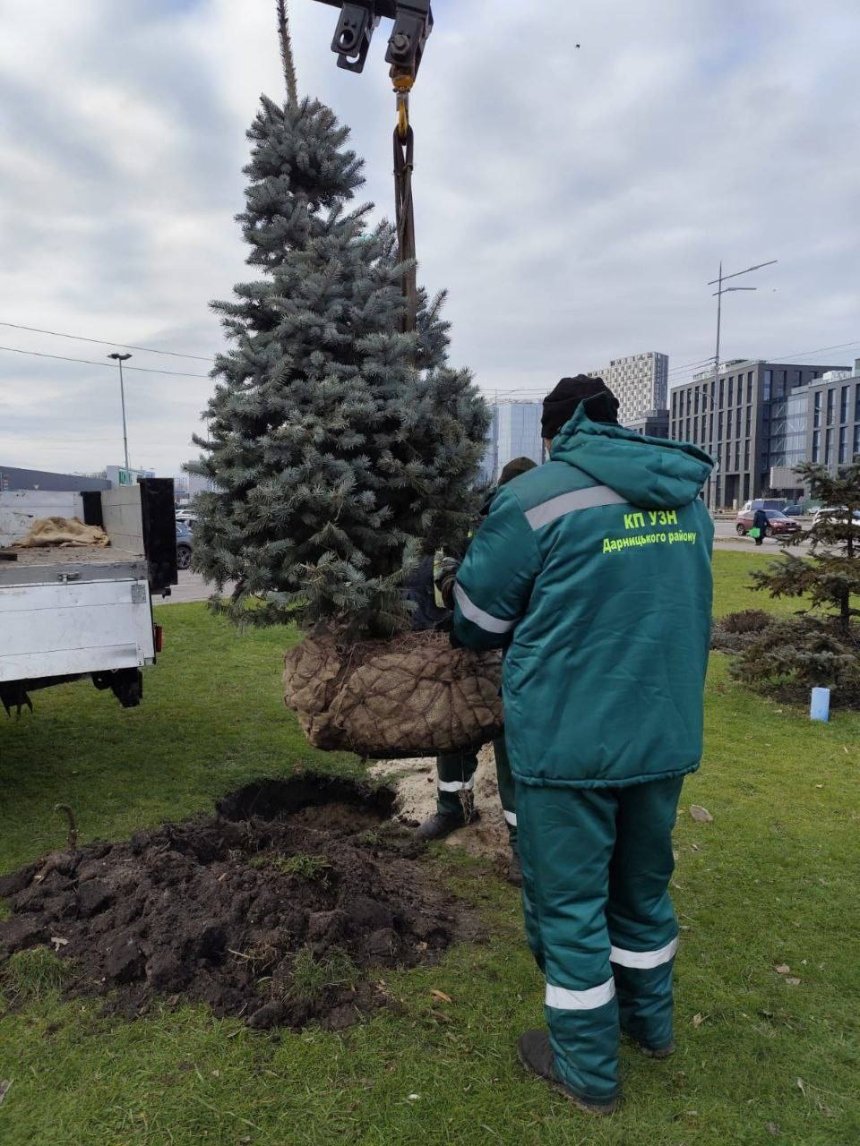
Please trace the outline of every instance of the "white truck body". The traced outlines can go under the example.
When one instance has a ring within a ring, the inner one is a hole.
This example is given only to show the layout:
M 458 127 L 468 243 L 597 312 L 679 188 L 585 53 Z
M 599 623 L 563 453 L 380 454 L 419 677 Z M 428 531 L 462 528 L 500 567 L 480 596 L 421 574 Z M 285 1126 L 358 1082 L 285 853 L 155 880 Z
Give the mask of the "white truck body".
M 0 560 L 0 698 L 7 707 L 29 703 L 28 691 L 90 674 L 99 688 L 111 687 L 123 704 L 137 704 L 140 698 L 140 669 L 155 662 L 156 652 L 141 486 L 135 485 L 90 495 L 68 492 L 17 491 L 0 493 L 0 548 L 12 549 L 16 560 Z M 102 526 L 112 542 L 108 547 L 10 548 L 25 536 L 33 520 L 52 516 L 85 520 L 84 496 L 98 498 Z

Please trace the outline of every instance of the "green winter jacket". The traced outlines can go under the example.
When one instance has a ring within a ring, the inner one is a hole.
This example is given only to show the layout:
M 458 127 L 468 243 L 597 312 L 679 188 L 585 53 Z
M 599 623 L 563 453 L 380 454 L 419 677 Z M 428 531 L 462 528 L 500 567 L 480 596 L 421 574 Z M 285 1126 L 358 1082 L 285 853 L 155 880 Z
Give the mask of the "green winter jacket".
M 714 525 L 699 495 L 713 463 L 694 445 L 639 435 L 618 426 L 590 421 L 581 406 L 554 440 L 550 462 L 510 482 L 497 495 L 460 568 L 455 589 L 455 633 L 464 644 L 475 649 L 506 648 L 503 682 L 507 742 L 514 776 L 524 784 L 590 787 L 633 784 L 696 770 L 702 753 L 703 689 L 708 656 L 712 597 L 711 551 Z

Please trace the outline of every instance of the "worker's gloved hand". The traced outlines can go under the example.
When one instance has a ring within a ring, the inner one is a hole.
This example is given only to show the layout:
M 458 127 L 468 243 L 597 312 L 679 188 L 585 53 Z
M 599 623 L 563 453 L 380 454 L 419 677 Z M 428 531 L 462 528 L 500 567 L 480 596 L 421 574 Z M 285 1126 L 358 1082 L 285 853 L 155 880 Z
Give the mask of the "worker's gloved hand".
M 448 557 L 442 557 L 434 560 L 434 586 L 437 598 L 437 603 L 446 608 L 453 609 L 454 605 L 454 587 L 458 570 L 460 566 L 460 560 Z

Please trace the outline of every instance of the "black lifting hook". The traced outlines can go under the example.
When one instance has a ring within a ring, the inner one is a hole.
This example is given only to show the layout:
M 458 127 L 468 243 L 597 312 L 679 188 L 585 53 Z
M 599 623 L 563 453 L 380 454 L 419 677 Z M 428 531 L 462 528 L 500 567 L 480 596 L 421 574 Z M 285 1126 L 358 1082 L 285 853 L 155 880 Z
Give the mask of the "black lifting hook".
M 433 19 L 430 0 L 318 0 L 323 3 L 342 9 L 331 47 L 338 56 L 338 67 L 361 73 L 368 53 L 373 32 L 382 18 L 394 20 L 394 28 L 388 44 L 386 61 L 398 70 L 417 75 L 426 41 L 433 28 Z

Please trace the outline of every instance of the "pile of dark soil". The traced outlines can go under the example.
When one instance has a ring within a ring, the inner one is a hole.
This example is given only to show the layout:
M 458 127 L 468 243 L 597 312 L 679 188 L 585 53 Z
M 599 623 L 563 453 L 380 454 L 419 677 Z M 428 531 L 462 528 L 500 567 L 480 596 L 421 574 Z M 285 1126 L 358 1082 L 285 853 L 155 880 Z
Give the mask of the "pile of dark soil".
M 301 1026 L 316 1018 L 329 1027 L 344 1027 L 362 1013 L 389 1003 L 378 968 L 411 967 L 434 959 L 456 939 L 470 937 L 468 910 L 441 887 L 438 875 L 410 834 L 391 819 L 395 793 L 333 778 L 305 775 L 285 781 L 266 781 L 246 787 L 219 803 L 216 816 L 137 833 L 126 843 L 91 845 L 72 852 L 58 853 L 0 879 L 0 896 L 7 898 L 13 914 L 0 925 L 0 959 L 27 948 L 51 944 L 70 968 L 68 993 L 107 995 L 106 1009 L 129 1015 L 143 1013 L 155 997 L 206 1002 L 217 1015 L 243 1016 L 252 1027 Z

